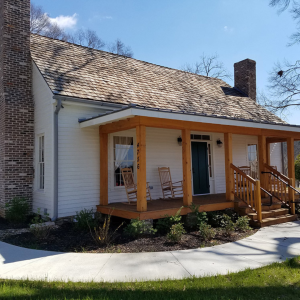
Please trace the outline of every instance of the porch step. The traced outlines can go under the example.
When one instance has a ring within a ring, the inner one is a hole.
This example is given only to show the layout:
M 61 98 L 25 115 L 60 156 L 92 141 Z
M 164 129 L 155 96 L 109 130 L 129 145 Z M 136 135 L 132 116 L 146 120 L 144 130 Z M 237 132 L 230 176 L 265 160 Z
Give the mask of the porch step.
M 270 206 L 262 205 L 262 212 L 268 212 L 276 210 L 281 209 L 281 203 L 274 203 Z M 247 206 L 243 204 L 239 206 L 239 214 L 243 216 L 246 215 L 248 215 L 254 212 L 253 211 L 251 208 L 247 207 L 245 207 Z
M 278 208 L 280 209 L 276 209 L 267 211 L 262 211 L 262 219 L 273 218 L 278 216 L 285 215 L 289 214 L 289 209 L 285 208 Z M 257 220 L 257 214 L 255 213 L 247 213 L 248 217 L 253 221 Z
M 297 215 L 294 215 L 286 214 L 284 215 L 280 215 L 275 217 L 265 218 L 260 222 L 256 221 L 258 220 L 250 221 L 250 225 L 254 227 L 258 227 L 259 228 L 273 225 L 278 224 L 294 221 L 298 220 L 297 219 Z

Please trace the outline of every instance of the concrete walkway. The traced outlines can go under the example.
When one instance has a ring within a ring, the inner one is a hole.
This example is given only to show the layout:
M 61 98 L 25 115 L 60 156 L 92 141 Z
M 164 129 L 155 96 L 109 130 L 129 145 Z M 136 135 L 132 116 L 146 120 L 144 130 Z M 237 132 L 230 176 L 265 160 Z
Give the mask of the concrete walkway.
M 292 222 L 263 228 L 251 237 L 235 242 L 207 248 L 179 251 L 148 253 L 116 254 L 60 253 L 26 249 L 0 242 L 0 278 L 13 279 L 32 279 L 72 281 L 126 281 L 168 279 L 180 279 L 192 276 L 204 276 L 237 272 L 246 268 L 258 268 L 273 262 L 281 262 L 289 258 L 300 255 L 300 222 Z

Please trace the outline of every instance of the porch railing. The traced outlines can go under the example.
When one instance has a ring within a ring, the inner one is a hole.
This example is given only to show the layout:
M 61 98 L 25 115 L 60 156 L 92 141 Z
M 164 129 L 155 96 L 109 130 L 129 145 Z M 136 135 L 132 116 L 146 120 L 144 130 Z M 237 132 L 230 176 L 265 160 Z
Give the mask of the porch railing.
M 246 204 L 248 208 L 252 209 L 253 211 L 257 213 L 257 220 L 261 222 L 262 220 L 261 194 L 261 190 L 260 181 L 252 178 L 237 167 L 231 163 L 231 173 L 233 185 L 233 192 L 236 198 Z

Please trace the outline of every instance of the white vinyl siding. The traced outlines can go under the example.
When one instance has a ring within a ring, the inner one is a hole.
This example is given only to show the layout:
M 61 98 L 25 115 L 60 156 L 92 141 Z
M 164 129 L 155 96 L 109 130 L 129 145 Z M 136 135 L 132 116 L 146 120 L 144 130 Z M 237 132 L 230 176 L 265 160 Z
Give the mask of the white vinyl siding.
M 44 142 L 44 135 L 40 135 L 38 138 L 39 142 L 38 151 L 38 178 L 39 184 L 38 182 L 39 188 L 40 190 L 44 190 L 45 166 L 45 158 L 44 153 L 45 155 Z

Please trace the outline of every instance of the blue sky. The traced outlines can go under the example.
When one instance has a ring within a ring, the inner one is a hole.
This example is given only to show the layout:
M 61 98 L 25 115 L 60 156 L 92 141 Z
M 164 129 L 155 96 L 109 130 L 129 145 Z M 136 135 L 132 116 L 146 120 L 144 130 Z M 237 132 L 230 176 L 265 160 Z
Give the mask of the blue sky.
M 198 60 L 201 53 L 210 54 L 218 53 L 228 71 L 233 72 L 233 64 L 246 58 L 254 59 L 257 63 L 257 86 L 259 90 L 266 89 L 268 74 L 272 70 L 274 63 L 286 59 L 292 62 L 299 59 L 299 46 L 287 47 L 289 37 L 295 30 L 295 24 L 287 10 L 279 15 L 276 10 L 268 5 L 269 0 L 146 0 L 87 0 L 83 1 L 75 0 L 32 0 L 33 4 L 41 5 L 51 18 L 55 18 L 70 32 L 80 28 L 89 28 L 95 30 L 102 39 L 108 43 L 120 38 L 124 43 L 132 48 L 135 58 L 157 64 L 174 68 L 180 68 L 186 63 L 192 63 Z M 283 118 L 293 124 L 300 124 L 299 109 L 288 112 Z M 229 79 L 228 84 L 234 84 Z

